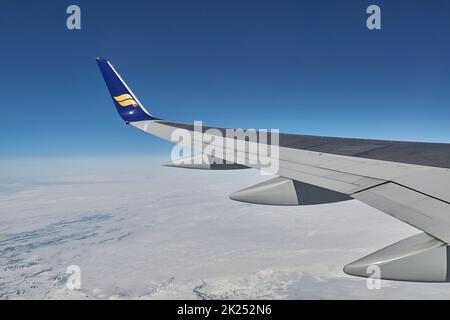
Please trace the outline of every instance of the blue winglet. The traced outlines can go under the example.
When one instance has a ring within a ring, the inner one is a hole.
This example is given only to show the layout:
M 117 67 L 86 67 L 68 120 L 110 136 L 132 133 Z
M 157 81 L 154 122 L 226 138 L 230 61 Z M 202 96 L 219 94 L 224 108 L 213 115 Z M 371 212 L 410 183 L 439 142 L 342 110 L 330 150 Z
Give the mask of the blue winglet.
M 104 79 L 109 90 L 117 110 L 122 119 L 127 122 L 132 122 L 148 120 L 156 120 L 157 118 L 153 117 L 142 105 L 127 85 L 108 60 L 100 58 L 96 58 L 97 62 Z

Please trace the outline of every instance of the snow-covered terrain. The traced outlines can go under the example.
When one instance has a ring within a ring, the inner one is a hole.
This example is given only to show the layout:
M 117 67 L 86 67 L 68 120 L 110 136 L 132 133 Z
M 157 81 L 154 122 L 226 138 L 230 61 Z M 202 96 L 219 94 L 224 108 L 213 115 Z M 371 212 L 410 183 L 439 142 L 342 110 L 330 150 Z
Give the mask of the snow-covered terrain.
M 113 160 L 108 159 L 45 161 L 30 163 L 1 163 L 0 180 L 0 299 L 56 298 L 61 299 L 179 299 L 255 298 L 260 299 L 428 298 L 450 298 L 450 285 L 410 283 L 383 281 L 381 290 L 367 290 L 366 280 L 345 275 L 342 270 L 344 265 L 418 231 L 357 201 L 328 205 L 297 207 L 278 207 L 244 204 L 228 200 L 229 193 L 269 178 L 258 175 L 258 171 L 213 172 L 184 170 L 161 167 L 158 161 L 133 158 Z M 67 269 L 72 264 L 81 268 L 81 290 L 71 290 L 66 287 Z

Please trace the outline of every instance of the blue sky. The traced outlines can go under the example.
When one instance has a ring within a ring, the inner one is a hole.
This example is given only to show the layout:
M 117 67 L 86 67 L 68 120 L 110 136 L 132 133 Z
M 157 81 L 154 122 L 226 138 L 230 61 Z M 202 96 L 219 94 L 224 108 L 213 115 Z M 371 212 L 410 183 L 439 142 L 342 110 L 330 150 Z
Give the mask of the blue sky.
M 171 145 L 125 126 L 117 114 L 95 62 L 97 56 L 109 58 L 144 104 L 158 117 L 187 122 L 202 119 L 204 123 L 223 126 L 263 128 L 278 128 L 282 131 L 311 134 L 390 139 L 450 142 L 450 3 L 446 1 L 284 1 L 66 1 L 3 1 L 0 13 L 0 32 L 2 39 L 0 66 L 2 73 L 0 80 L 2 121 L 0 128 L 0 159 L 48 157 L 120 156 L 142 154 L 169 154 Z M 382 9 L 382 31 L 369 31 L 366 27 L 366 7 L 377 3 Z M 66 30 L 66 6 L 78 3 L 82 12 L 82 31 Z

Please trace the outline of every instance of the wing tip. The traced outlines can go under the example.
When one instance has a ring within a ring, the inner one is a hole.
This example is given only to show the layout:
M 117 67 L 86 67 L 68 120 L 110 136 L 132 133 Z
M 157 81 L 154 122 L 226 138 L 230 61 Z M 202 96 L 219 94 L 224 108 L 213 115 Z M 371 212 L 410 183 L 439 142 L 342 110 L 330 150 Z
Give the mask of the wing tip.
M 114 103 L 119 114 L 124 121 L 128 123 L 130 122 L 134 122 L 150 120 L 158 120 L 158 118 L 154 117 L 145 109 L 125 82 L 112 65 L 109 60 L 101 57 L 97 57 L 96 60 L 105 82 L 108 88 Z

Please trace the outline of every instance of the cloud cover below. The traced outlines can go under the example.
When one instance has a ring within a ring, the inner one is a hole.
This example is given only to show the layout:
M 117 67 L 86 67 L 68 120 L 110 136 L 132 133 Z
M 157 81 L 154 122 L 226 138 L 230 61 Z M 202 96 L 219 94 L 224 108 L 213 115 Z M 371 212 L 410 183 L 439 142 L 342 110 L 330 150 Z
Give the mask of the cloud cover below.
M 342 270 L 344 265 L 418 231 L 357 201 L 328 205 L 297 207 L 260 206 L 233 202 L 227 197 L 232 192 L 266 179 L 255 171 L 217 172 L 182 170 L 160 167 L 161 159 L 130 158 L 106 159 L 43 160 L 32 163 L 2 163 L 0 192 L 0 298 L 5 299 L 54 298 L 125 299 L 133 298 L 242 299 L 307 299 L 450 298 L 446 284 L 424 284 L 383 281 L 382 290 L 367 290 L 366 280 L 345 275 Z M 77 264 L 81 269 L 82 290 L 66 289 L 66 267 Z

